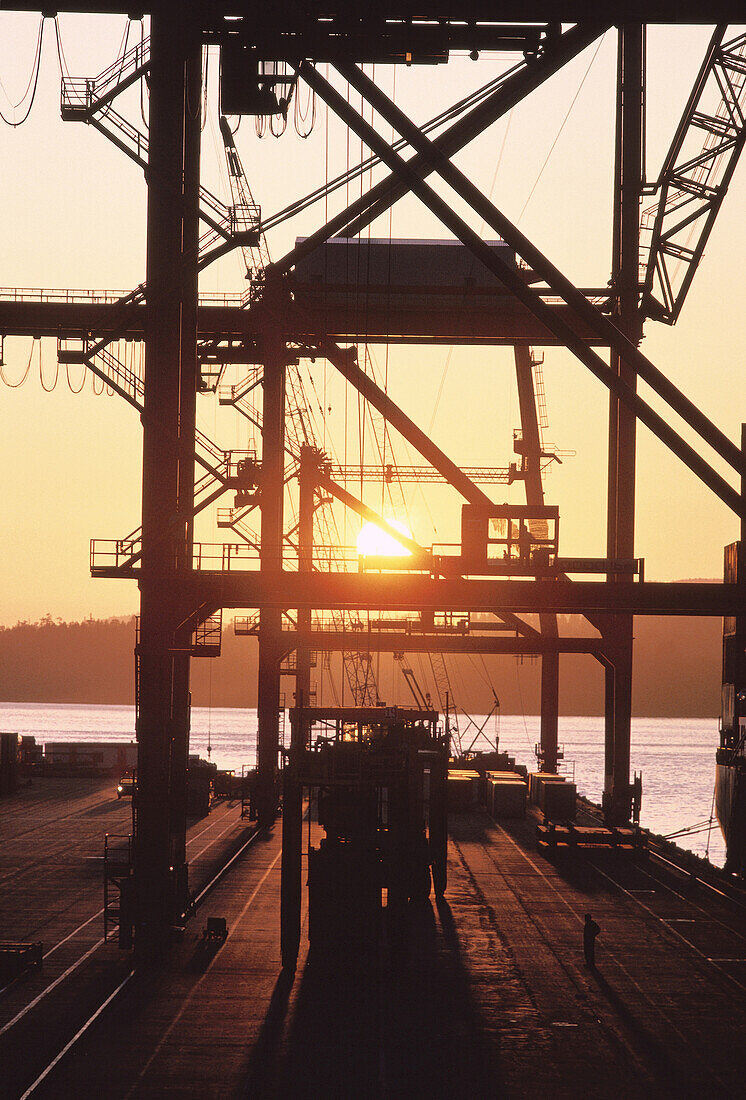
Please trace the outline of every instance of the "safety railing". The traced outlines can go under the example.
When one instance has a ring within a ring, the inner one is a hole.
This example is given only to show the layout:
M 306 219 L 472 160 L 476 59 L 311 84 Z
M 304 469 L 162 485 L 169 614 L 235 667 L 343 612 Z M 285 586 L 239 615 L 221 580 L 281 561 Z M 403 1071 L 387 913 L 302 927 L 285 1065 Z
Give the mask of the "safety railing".
M 115 305 L 130 292 L 122 291 L 96 289 L 60 289 L 38 288 L 18 288 L 0 287 L 0 301 L 40 303 L 91 304 Z
M 250 615 L 234 616 L 234 633 L 238 636 L 252 636 L 258 634 L 260 617 L 258 611 Z
M 92 539 L 90 545 L 90 571 L 94 576 L 103 572 L 124 572 L 132 568 L 139 559 L 142 551 L 141 538 L 129 538 L 113 540 Z
M 149 62 L 149 39 L 139 42 L 97 76 L 92 78 L 63 77 L 61 87 L 61 112 L 63 118 L 74 118 L 79 113 L 89 113 L 104 105 L 101 100 L 109 101 L 116 94 L 141 76 Z
M 248 374 L 235 385 L 227 384 L 220 385 L 218 389 L 218 400 L 220 405 L 231 405 L 246 395 L 262 383 L 263 375 L 263 367 L 258 366 L 250 369 Z
M 220 654 L 222 638 L 222 608 L 198 625 L 193 634 L 193 656 L 214 656 Z

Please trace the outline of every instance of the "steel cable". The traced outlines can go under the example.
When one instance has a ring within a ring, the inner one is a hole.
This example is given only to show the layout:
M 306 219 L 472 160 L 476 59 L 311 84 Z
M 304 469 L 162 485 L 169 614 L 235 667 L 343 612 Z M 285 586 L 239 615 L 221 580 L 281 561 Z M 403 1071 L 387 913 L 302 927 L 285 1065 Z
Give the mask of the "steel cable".
M 308 96 L 305 108 L 301 108 L 301 99 L 299 89 L 296 87 L 296 94 L 294 100 L 294 127 L 297 135 L 303 139 L 307 139 L 310 135 L 315 127 L 316 115 L 316 95 L 313 89 L 308 89 Z M 308 123 L 310 117 L 310 122 L 306 129 L 304 124 Z
M 4 365 L 0 360 L 0 378 L 6 386 L 13 389 L 21 387 L 27 380 L 31 367 L 35 341 L 32 337 L 32 341 L 27 364 L 23 374 L 19 381 L 14 383 L 9 381 L 3 369 Z
M 605 40 L 606 34 L 604 34 L 599 41 L 573 98 L 540 170 L 517 219 L 517 224 L 519 224 L 534 194 L 542 176 L 578 98 L 597 56 L 599 51 Z
M 39 375 L 41 387 L 45 392 L 50 393 L 55 390 L 59 376 L 59 361 L 55 355 L 55 371 L 54 380 L 50 388 L 44 382 L 43 369 L 42 346 L 41 340 L 39 340 Z
M 41 16 L 35 54 L 30 77 L 25 90 L 20 100 L 16 103 L 12 103 L 6 93 L 4 86 L 0 85 L 13 111 L 19 108 L 30 94 L 30 98 L 26 112 L 20 121 L 11 121 L 0 109 L 0 117 L 4 123 L 12 128 L 17 128 L 24 124 L 28 119 L 35 100 L 39 77 L 45 16 Z
M 70 373 L 70 363 L 66 363 L 66 376 L 68 388 L 70 392 L 76 395 L 82 392 L 86 381 L 87 369 L 84 363 L 83 365 L 83 371 L 82 380 L 80 385 L 77 389 L 72 385 Z
M 55 16 L 54 22 L 59 70 L 62 78 L 70 79 L 70 72 L 63 46 L 61 37 L 61 33 L 59 25 L 59 17 Z
M 377 155 L 373 154 L 362 162 L 311 192 L 308 195 L 269 217 L 263 222 L 262 229 L 266 231 L 302 212 L 310 206 L 352 182 L 359 176 L 372 169 L 381 162 Z M 520 63 L 456 103 L 421 127 L 422 133 L 426 134 L 452 120 L 481 102 L 495 91 L 497 87 L 520 69 L 524 67 L 524 63 Z M 407 142 L 403 137 L 392 143 L 392 148 L 397 152 L 407 147 Z M 259 119 L 257 119 L 257 135 L 262 136 L 259 132 Z

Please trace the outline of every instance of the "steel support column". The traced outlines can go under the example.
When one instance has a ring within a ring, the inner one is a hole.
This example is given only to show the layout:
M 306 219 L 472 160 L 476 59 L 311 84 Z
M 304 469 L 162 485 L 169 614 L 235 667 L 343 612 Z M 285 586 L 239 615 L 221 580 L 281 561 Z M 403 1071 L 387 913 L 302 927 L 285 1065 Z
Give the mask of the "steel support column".
M 527 504 L 534 506 L 544 506 L 544 496 L 541 472 L 541 442 L 537 412 L 532 361 L 529 348 L 517 345 L 514 350 L 521 423 L 525 491 Z M 557 769 L 558 751 L 559 681 L 559 651 L 543 653 L 541 659 L 540 760 L 542 770 L 555 773 Z M 558 638 L 557 615 L 542 613 L 540 617 L 541 637 Z
M 198 374 L 196 350 L 198 293 L 197 262 L 199 231 L 199 210 L 202 68 L 200 43 L 196 35 L 189 45 L 185 75 L 183 203 L 181 283 L 181 326 L 178 455 L 178 498 L 175 523 L 181 533 L 176 552 L 183 556 L 183 568 L 190 568 L 192 564 L 194 514 L 196 401 Z M 170 788 L 172 849 L 175 878 L 177 912 L 185 912 L 189 901 L 188 868 L 186 856 L 187 780 L 190 728 L 190 655 L 185 651 L 192 641 L 192 626 L 179 627 L 174 637 L 176 652 L 173 657 L 173 704 Z
M 184 886 L 184 789 L 185 747 L 188 743 L 188 666 L 176 667 L 174 652 L 181 615 L 177 574 L 191 559 L 191 524 L 186 518 L 193 504 L 182 496 L 189 493 L 190 476 L 184 467 L 184 454 L 189 454 L 193 480 L 194 402 L 183 398 L 195 381 L 189 374 L 188 344 L 196 329 L 196 255 L 184 256 L 185 225 L 189 222 L 185 181 L 198 171 L 199 127 L 187 126 L 187 87 L 197 76 L 187 77 L 188 68 L 199 64 L 199 45 L 192 44 L 188 27 L 154 15 L 151 30 L 150 130 L 147 225 L 147 310 L 145 396 L 143 419 L 143 469 L 141 607 L 138 658 L 139 677 L 137 826 L 134 851 L 136 949 L 141 957 L 153 958 L 163 951 L 171 925 L 183 908 L 178 885 Z M 185 518 L 180 524 L 172 521 L 181 511 Z
M 639 233 L 640 203 L 644 166 L 644 27 L 640 24 L 626 24 L 619 28 L 615 188 L 612 277 L 615 294 L 614 323 L 635 346 L 643 335 L 639 288 Z M 622 824 L 630 821 L 631 795 L 629 782 L 632 697 L 633 616 L 614 616 L 604 634 L 611 643 L 613 666 L 606 672 L 604 811 L 608 824 Z M 612 392 L 610 396 L 607 525 L 607 554 L 609 558 L 634 557 L 636 450 L 636 419 L 633 411 Z M 611 352 L 611 366 L 617 376 L 631 389 L 636 389 L 636 371 L 615 349 Z M 609 582 L 615 585 L 630 583 L 631 578 L 610 575 Z
M 267 331 L 261 338 L 260 348 L 263 365 L 263 401 L 261 495 L 261 545 L 260 558 L 262 571 L 282 570 L 284 473 L 284 439 L 286 348 L 278 333 Z M 260 612 L 257 705 L 258 732 L 257 749 L 257 805 L 259 827 L 270 827 L 274 821 L 278 802 L 277 792 L 277 767 L 279 742 L 280 672 L 280 636 L 282 620 L 282 605 L 264 607 Z
M 302 819 L 303 789 L 299 776 L 299 769 L 308 734 L 307 725 L 303 717 L 303 708 L 310 705 L 311 682 L 310 647 L 305 643 L 296 648 L 296 683 L 294 716 L 291 721 L 291 738 L 289 754 L 284 763 L 283 788 L 281 895 L 281 955 L 283 968 L 295 970 L 300 942 L 302 887 Z M 300 452 L 299 479 L 299 510 L 298 539 L 299 571 L 307 574 L 313 571 L 313 528 L 318 476 L 318 451 L 304 443 Z M 298 632 L 310 633 L 312 613 L 310 608 L 297 609 Z
M 299 571 L 310 574 L 313 569 L 313 528 L 318 480 L 318 457 L 315 449 L 305 444 L 300 450 L 298 542 Z M 296 652 L 296 679 L 295 706 L 310 706 L 311 680 L 310 648 L 300 645 Z M 311 630 L 311 608 L 303 608 L 297 611 L 298 632 Z

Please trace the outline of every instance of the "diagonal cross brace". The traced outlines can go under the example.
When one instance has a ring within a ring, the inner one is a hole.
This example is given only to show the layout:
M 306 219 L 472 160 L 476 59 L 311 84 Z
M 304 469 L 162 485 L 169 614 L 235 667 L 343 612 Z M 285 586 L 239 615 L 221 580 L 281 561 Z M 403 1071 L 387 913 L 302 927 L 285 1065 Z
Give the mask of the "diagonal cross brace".
M 492 501 L 391 399 L 359 365 L 354 358 L 354 349 L 345 350 L 332 341 L 322 340 L 319 344 L 319 351 L 361 394 L 449 482 L 469 503 L 487 507 L 492 506 Z
M 357 66 L 340 64 L 337 69 L 372 105 L 384 119 L 397 129 L 420 155 L 426 158 L 438 174 L 545 280 L 552 292 L 563 298 L 567 305 L 649 385 L 727 462 L 740 474 L 745 464 L 740 449 L 726 436 L 640 352 L 638 348 L 575 287 L 479 190 L 460 170 L 437 149 L 404 114 Z M 579 355 L 575 348 L 567 344 L 595 373 L 599 364 L 612 374 L 597 354 L 576 337 L 575 341 L 588 356 Z M 524 303 L 543 321 L 537 310 L 540 295 L 526 286 Z M 569 327 L 564 322 L 556 320 L 549 327 L 560 338 L 565 338 L 560 329 Z M 628 395 L 618 394 L 627 404 L 634 391 L 630 390 Z M 635 408 L 639 418 L 645 422 L 644 416 Z M 544 305 L 542 314 L 550 313 Z
M 425 563 L 431 564 L 432 558 L 431 553 L 412 538 L 406 535 L 388 522 L 378 513 L 319 470 L 317 477 L 319 486 L 327 491 L 343 504 L 355 512 L 362 518 L 374 524 L 382 531 L 410 552 L 419 569 Z
M 523 280 L 517 271 L 499 257 L 450 207 L 386 142 L 307 61 L 298 66 L 300 75 L 388 166 L 399 173 L 410 189 L 493 274 L 609 388 L 634 411 L 638 418 L 722 500 L 737 514 L 742 513 L 741 495 L 705 461 L 668 423 L 613 372 L 609 366 L 579 338 Z M 457 175 L 457 185 L 463 180 L 462 194 L 498 233 L 531 263 L 536 253 L 544 269 L 551 266 L 471 184 L 446 161 L 434 152 L 435 167 L 443 177 L 450 166 Z M 379 93 L 371 101 L 382 116 L 402 130 L 415 147 L 432 146 L 386 97 Z M 633 367 L 639 358 L 655 370 L 630 342 L 557 272 L 558 279 L 566 284 L 574 294 L 563 295 L 573 309 L 577 297 L 591 311 L 595 328 L 598 317 L 615 335 L 612 342 L 634 352 Z M 740 450 L 695 409 L 699 419 L 724 442 L 722 449 L 727 452 L 727 460 L 739 470 L 742 464 Z M 353 66 L 355 83 L 367 93 L 370 85 L 375 93 L 379 91 Z M 519 245 L 510 239 L 511 228 L 520 239 Z M 347 75 L 347 67 L 340 66 L 341 75 Z M 533 266 L 545 277 L 537 264 Z M 669 383 L 669 388 L 679 392 Z
M 432 144 L 446 157 L 453 156 L 594 41 L 609 25 L 584 24 L 573 27 L 545 49 L 542 54 L 510 76 L 485 99 L 436 138 Z M 301 259 L 334 235 L 352 236 L 359 232 L 407 193 L 408 188 L 394 171 L 371 188 L 285 256 L 270 267 L 271 274 L 285 273 Z M 434 167 L 424 158 L 416 154 L 407 164 L 423 178 L 434 172 Z
M 343 349 L 333 342 L 324 340 L 319 343 L 319 351 L 402 435 L 469 503 L 489 508 L 492 504 L 490 498 L 408 417 L 355 361 L 352 350 Z M 514 614 L 498 612 L 499 616 L 521 634 L 538 635 L 538 631 Z

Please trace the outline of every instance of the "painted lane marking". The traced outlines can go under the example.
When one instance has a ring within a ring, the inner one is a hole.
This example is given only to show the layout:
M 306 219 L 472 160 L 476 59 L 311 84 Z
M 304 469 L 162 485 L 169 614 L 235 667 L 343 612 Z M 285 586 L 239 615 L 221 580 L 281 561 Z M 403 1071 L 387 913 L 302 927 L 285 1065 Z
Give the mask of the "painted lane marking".
M 220 956 L 218 952 L 212 959 L 184 1001 L 181 1008 L 164 1033 L 148 1060 L 143 1067 L 132 1087 L 127 1094 L 125 1100 L 129 1100 L 135 1095 L 139 1085 L 155 1059 L 189 1006 L 201 985 Z M 280 849 L 275 857 L 265 872 L 244 906 L 236 920 L 232 924 L 229 935 L 235 931 L 279 860 L 282 854 Z
M 76 1043 L 103 1012 L 112 1001 L 121 991 L 134 975 L 132 970 L 66 1045 L 27 1090 L 21 1095 L 20 1100 L 26 1100 L 45 1079 L 71 1048 Z

